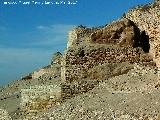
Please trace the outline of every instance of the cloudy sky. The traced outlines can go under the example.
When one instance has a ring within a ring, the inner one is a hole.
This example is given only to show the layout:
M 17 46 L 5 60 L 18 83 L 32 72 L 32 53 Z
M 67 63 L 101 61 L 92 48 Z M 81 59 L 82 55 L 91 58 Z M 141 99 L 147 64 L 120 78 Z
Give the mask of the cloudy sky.
M 117 19 L 123 15 L 123 13 L 127 12 L 129 8 L 131 8 L 139 4 L 143 4 L 152 2 L 154 0 L 62 0 L 49 0 L 51 4 L 46 5 L 44 0 L 36 0 L 40 3 L 35 5 L 35 2 L 22 0 L 20 2 L 15 0 L 1 0 L 0 3 L 0 85 L 8 84 L 11 80 L 16 80 L 29 73 L 48 64 L 49 64 L 51 58 L 53 53 L 57 51 L 63 52 L 66 46 L 67 40 L 67 32 L 72 29 L 76 26 L 81 24 L 87 26 L 91 27 L 104 25 L 112 21 Z M 30 4 L 21 4 L 24 2 L 30 2 Z M 12 2 L 16 2 L 18 4 L 12 4 Z M 75 4 L 69 4 L 73 2 Z M 62 4 L 56 4 L 61 3 Z

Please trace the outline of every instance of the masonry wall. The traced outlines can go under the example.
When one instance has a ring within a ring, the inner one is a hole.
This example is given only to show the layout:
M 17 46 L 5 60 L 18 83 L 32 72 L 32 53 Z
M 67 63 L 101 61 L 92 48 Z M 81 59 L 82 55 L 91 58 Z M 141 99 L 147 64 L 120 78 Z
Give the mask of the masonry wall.
M 38 78 L 43 75 L 43 74 L 47 72 L 48 71 L 44 69 L 40 69 L 40 70 L 33 72 L 32 77 L 34 79 Z
M 130 10 L 126 15 L 126 18 L 128 18 L 134 22 L 139 28 L 142 31 L 146 31 L 147 35 L 149 36 L 150 42 L 150 52 L 152 55 L 158 67 L 160 67 L 160 3 L 156 3 L 158 4 L 153 4 L 147 7 L 143 7 Z
M 90 49 L 87 51 L 80 50 L 79 53 L 75 53 L 74 51 L 70 52 L 67 53 L 65 57 L 66 67 L 65 66 L 66 71 L 65 74 L 65 78 L 66 82 L 70 82 L 77 81 L 83 79 L 88 76 L 90 76 L 89 70 L 100 64 L 104 64 L 106 63 L 110 64 L 111 63 L 117 63 L 128 62 L 132 64 L 133 63 L 141 63 L 151 65 L 155 64 L 153 63 L 151 58 L 147 57 L 147 59 L 145 58 L 144 57 L 142 49 L 138 48 L 127 48 L 123 47 L 121 48 L 111 47 L 107 46 L 109 47 L 94 48 Z
M 108 65 L 105 67 L 107 67 L 113 63 L 124 63 L 126 62 L 131 64 L 136 63 L 146 65 L 156 65 L 153 61 L 151 56 L 147 53 L 145 53 L 143 49 L 137 44 L 142 43 L 141 39 L 142 37 L 140 32 L 133 22 L 127 19 L 122 19 L 107 26 L 103 28 L 95 30 L 82 29 L 80 31 L 80 27 L 77 32 L 75 32 L 76 28 L 74 31 L 75 36 L 77 36 L 72 45 L 68 47 L 66 51 L 65 52 L 62 63 L 61 75 L 63 83 L 70 83 L 80 81 L 84 79 L 102 80 L 107 78 L 104 76 L 99 75 L 99 73 L 103 70 L 98 70 L 98 68 L 94 73 L 92 69 L 93 69 L 99 65 Z M 120 41 L 125 41 L 121 44 L 118 44 L 122 42 Z M 124 33 L 126 33 L 126 36 L 124 36 Z
M 98 86 L 99 81 L 96 80 L 92 81 L 94 80 L 82 80 L 73 84 L 62 83 L 61 88 L 61 92 L 62 90 L 61 96 L 62 100 L 69 99 L 72 97 L 77 96 L 75 95 L 81 94 L 93 89 L 97 84 Z
M 24 110 L 29 111 L 27 112 L 36 111 L 43 110 L 48 108 L 52 106 L 52 103 L 53 105 L 55 101 L 61 98 L 61 88 L 60 86 L 52 85 L 37 85 L 33 86 L 29 86 L 31 87 L 25 89 L 21 89 L 21 108 Z

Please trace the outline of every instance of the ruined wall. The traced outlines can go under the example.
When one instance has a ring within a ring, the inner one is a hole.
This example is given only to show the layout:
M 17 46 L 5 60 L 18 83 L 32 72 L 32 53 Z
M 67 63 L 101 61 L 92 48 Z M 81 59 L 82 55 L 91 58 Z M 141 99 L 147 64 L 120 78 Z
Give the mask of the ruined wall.
M 67 49 L 72 48 L 79 47 L 83 42 L 83 44 L 88 43 L 88 39 L 90 39 L 92 33 L 93 33 L 99 29 L 93 28 L 79 27 L 76 28 L 71 31 L 70 32 L 69 30 L 68 37 Z
M 140 37 L 140 33 L 138 28 L 137 28 L 133 22 L 127 19 L 121 19 L 121 20 L 114 22 L 111 24 L 101 29 L 96 31 L 97 32 L 93 32 L 91 36 L 91 40 L 93 43 L 106 44 L 114 44 L 114 45 L 116 44 L 120 46 L 132 46 L 132 47 L 136 46 L 137 43 L 138 45 L 138 40 L 139 42 L 141 38 L 138 37 Z
M 61 96 L 62 100 L 69 99 L 72 97 L 76 96 L 76 95 L 84 93 L 89 91 L 90 90 L 91 90 L 100 82 L 96 80 L 92 81 L 94 80 L 82 80 L 73 84 L 70 84 L 62 83 L 61 88 L 61 92 L 62 92 Z
M 71 50 L 78 52 L 78 49 L 82 47 L 80 46 L 84 46 L 87 45 L 90 40 L 91 34 L 96 31 L 96 29 L 84 28 L 79 27 L 74 29 L 68 33 L 68 39 L 67 48 L 64 52 L 64 55 L 61 61 L 61 76 L 62 82 L 64 82 L 65 84 L 66 80 L 66 75 L 67 69 L 66 69 L 68 65 L 66 57 L 69 51 L 73 51 Z
M 144 55 L 142 49 L 138 48 L 124 48 L 126 47 L 120 48 L 109 47 L 103 48 L 103 47 L 101 48 L 93 48 L 84 53 L 84 57 L 82 54 L 82 56 L 73 52 L 68 52 L 66 56 L 66 74 L 65 72 L 66 79 L 65 77 L 66 82 L 71 82 L 76 80 L 80 80 L 90 76 L 89 70 L 99 65 L 101 65 L 107 63 L 107 64 L 114 63 L 119 63 L 128 62 L 132 64 L 133 63 L 154 64 L 151 59 L 147 58 L 149 59 L 144 58 Z M 80 53 L 82 52 L 81 50 Z M 95 74 L 94 72 L 93 74 Z M 98 80 L 98 77 L 97 78 Z M 102 78 L 103 80 L 103 77 Z
M 77 31 L 75 30 L 73 30 L 69 32 L 68 35 L 68 39 L 67 48 L 71 47 L 74 43 L 75 41 L 76 39 L 77 41 L 78 34 L 77 36 Z
M 45 69 L 40 69 L 40 70 L 33 72 L 32 77 L 32 79 L 34 79 L 38 78 L 47 72 Z
M 27 112 L 38 111 L 46 109 L 52 106 L 52 104 L 61 97 L 61 87 L 56 85 L 37 85 L 33 86 L 29 86 L 31 87 L 25 89 L 21 89 L 21 106 L 22 110 L 27 111 Z
M 102 70 L 93 71 L 91 70 L 100 65 L 104 65 L 105 64 L 107 68 L 110 64 L 112 67 L 112 63 L 122 63 L 127 62 L 131 64 L 134 63 L 153 65 L 154 65 L 154 62 L 153 62 L 151 57 L 146 53 L 144 51 L 141 39 L 141 34 L 137 27 L 135 26 L 133 22 L 127 19 L 123 19 L 121 20 L 116 22 L 101 29 L 93 30 L 94 31 L 90 30 L 92 32 L 87 32 L 89 31 L 83 29 L 83 30 L 82 35 L 78 32 L 77 36 L 81 35 L 81 36 L 77 38 L 76 37 L 75 43 L 77 42 L 77 44 L 73 44 L 69 46 L 64 55 L 64 57 L 62 63 L 62 72 L 61 70 L 62 81 L 67 83 L 71 83 L 75 81 L 80 81 L 83 79 L 90 79 L 101 80 L 105 79 L 105 76 L 99 74 Z M 84 32 L 85 35 L 83 35 Z M 108 72 L 110 71 L 105 71 Z
M 160 66 L 160 3 L 156 2 L 158 3 L 155 3 L 149 6 L 146 6 L 130 10 L 126 15 L 126 18 L 128 18 L 134 22 L 139 28 L 142 31 L 146 31 L 147 35 L 148 35 L 150 40 L 149 39 L 150 43 L 150 52 L 154 58 L 154 60 L 159 68 Z

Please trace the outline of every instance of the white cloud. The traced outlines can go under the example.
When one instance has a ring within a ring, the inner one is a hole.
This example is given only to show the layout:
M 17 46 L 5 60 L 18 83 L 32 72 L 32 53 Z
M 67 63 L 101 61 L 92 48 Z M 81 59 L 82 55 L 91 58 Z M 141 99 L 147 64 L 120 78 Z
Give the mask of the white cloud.
M 37 32 L 41 32 L 38 34 L 41 34 L 41 38 L 37 41 L 36 40 L 32 40 L 34 41 L 30 43 L 30 45 L 35 46 L 41 46 L 54 45 L 52 46 L 56 45 L 60 45 L 66 43 L 68 38 L 68 32 L 74 28 L 76 26 L 74 25 L 70 25 L 60 24 L 56 24 L 54 25 L 46 26 L 40 25 L 35 28 L 39 31 Z
M 69 31 L 75 27 L 75 25 L 71 25 L 61 24 L 53 24 L 55 25 L 46 26 L 40 25 L 36 27 L 38 30 L 42 30 L 49 33 L 54 33 L 63 34 Z

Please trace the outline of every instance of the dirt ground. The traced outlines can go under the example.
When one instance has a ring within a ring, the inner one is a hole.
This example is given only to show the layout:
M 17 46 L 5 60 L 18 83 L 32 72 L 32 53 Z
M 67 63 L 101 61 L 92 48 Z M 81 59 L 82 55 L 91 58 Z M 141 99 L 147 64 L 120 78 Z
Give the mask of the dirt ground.
M 74 119 L 81 120 L 159 120 L 160 118 L 160 95 L 159 97 L 160 92 L 157 74 L 156 70 L 149 67 L 135 66 L 134 69 L 130 70 L 127 74 L 119 75 L 121 76 L 116 76 L 102 82 L 98 85 L 92 90 L 88 92 L 67 100 L 63 103 L 62 104 L 57 106 L 42 114 L 42 113 L 36 117 L 31 118 L 33 119 L 42 120 L 76 120 Z

